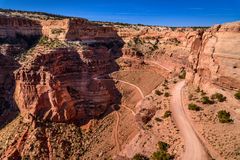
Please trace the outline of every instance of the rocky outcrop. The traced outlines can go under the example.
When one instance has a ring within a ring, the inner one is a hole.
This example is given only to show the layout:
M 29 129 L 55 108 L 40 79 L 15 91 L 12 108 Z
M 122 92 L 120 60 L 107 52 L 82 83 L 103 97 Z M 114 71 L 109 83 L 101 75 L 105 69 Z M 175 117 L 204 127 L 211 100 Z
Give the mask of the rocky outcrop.
M 85 19 L 67 18 L 51 20 L 33 20 L 21 17 L 1 16 L 0 19 L 1 43 L 0 48 L 2 56 L 16 57 L 21 56 L 22 53 L 31 48 L 27 55 L 31 54 L 27 63 L 21 61 L 22 67 L 15 72 L 16 87 L 14 94 L 14 99 L 23 116 L 29 119 L 38 118 L 58 122 L 80 121 L 98 117 L 106 111 L 108 106 L 114 102 L 116 92 L 113 81 L 101 80 L 97 78 L 101 75 L 107 74 L 117 69 L 117 65 L 114 61 L 117 57 L 121 56 L 121 48 L 123 44 L 122 40 L 113 29 L 112 27 L 106 27 L 90 22 Z M 44 46 L 46 42 L 37 40 L 43 35 L 53 40 L 49 42 L 53 44 L 56 39 L 61 43 L 69 44 L 62 46 L 55 46 L 51 49 L 52 44 L 47 44 L 50 46 Z M 4 72 L 0 75 L 5 78 L 5 73 L 11 73 L 3 67 Z M 4 86 L 5 80 L 2 86 L 7 87 L 10 85 Z M 2 94 L 4 98 L 7 95 Z M 9 83 L 14 82 L 9 80 Z M 30 47 L 37 46 L 34 48 Z
M 21 112 L 24 117 L 32 118 L 32 116 L 38 118 L 57 122 L 80 121 L 86 119 L 96 118 L 105 112 L 107 108 L 115 101 L 115 91 L 114 82 L 99 80 L 98 77 L 108 73 L 114 68 L 114 58 L 106 48 L 101 48 L 97 49 L 93 48 L 88 48 L 88 50 L 65 48 L 59 48 L 48 52 L 35 54 L 31 62 L 21 67 L 15 74 L 16 83 L 15 98 L 17 104 Z
M 0 37 L 1 39 L 5 38 L 9 39 L 12 38 L 18 38 L 18 36 L 24 36 L 26 37 L 37 36 L 41 35 L 41 31 L 42 31 L 40 23 L 37 21 L 32 20 L 24 18 L 16 17 L 12 17 L 1 15 L 0 16 Z
M 218 25 L 213 27 L 205 32 L 199 35 L 195 40 L 192 46 L 191 55 L 189 56 L 189 60 L 192 67 L 189 76 L 190 81 L 197 85 L 212 84 L 222 87 L 230 89 L 240 89 L 240 79 L 239 81 L 240 73 L 240 28 L 240 21 L 235 23 L 231 23 L 222 25 Z

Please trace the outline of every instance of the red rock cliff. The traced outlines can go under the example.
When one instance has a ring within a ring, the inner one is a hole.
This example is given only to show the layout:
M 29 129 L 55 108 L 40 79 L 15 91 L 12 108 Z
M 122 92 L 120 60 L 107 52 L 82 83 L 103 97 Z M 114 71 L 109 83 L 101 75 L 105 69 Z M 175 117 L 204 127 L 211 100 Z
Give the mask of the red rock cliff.
M 191 54 L 189 57 L 190 64 L 192 64 L 192 75 L 190 72 L 190 78 L 194 84 L 199 85 L 203 85 L 207 83 L 231 89 L 240 89 L 240 79 L 239 81 L 240 73 L 240 21 L 235 23 L 230 23 L 222 25 L 218 25 L 213 27 L 208 30 L 203 34 L 196 39 L 195 40 L 192 46 Z

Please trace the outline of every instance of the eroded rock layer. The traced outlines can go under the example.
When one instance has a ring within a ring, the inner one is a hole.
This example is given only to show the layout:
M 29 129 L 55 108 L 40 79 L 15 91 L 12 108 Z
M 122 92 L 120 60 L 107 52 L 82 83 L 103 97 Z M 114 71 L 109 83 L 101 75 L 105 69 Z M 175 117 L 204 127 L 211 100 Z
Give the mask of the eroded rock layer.
M 240 22 L 235 23 L 231 23 L 222 25 L 218 25 L 211 28 L 205 32 L 197 39 L 195 41 L 192 47 L 191 54 L 189 57 L 190 64 L 192 64 L 192 75 L 190 71 L 190 75 L 193 83 L 197 85 L 212 84 L 222 87 L 230 89 L 240 89 L 240 79 L 239 81 L 240 73 Z

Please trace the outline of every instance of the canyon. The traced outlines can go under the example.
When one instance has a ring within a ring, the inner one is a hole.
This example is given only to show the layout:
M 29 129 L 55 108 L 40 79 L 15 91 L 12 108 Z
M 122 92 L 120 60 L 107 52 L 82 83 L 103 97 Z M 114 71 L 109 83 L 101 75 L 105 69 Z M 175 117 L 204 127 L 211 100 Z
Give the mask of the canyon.
M 235 95 L 240 91 L 240 22 L 222 24 L 211 27 L 169 27 L 136 25 L 105 22 L 91 22 L 86 19 L 60 16 L 41 13 L 0 10 L 0 16 L 0 155 L 1 159 L 132 159 L 138 154 L 153 158 L 155 153 L 159 153 L 156 146 L 162 142 L 169 144 L 168 150 L 163 152 L 172 159 L 227 159 L 231 160 L 240 158 L 240 130 L 238 126 L 240 121 L 240 102 Z M 220 123 L 217 116 L 220 109 L 230 113 L 232 119 L 231 123 Z M 192 111 L 187 106 L 194 103 L 201 107 L 198 111 Z M 218 101 L 212 96 L 221 94 L 226 98 L 222 101 Z M 192 149 L 202 150 L 193 155 L 191 151 L 191 143 L 193 144 Z M 189 141 L 189 134 L 193 138 Z M 185 116 L 182 120 L 179 115 Z

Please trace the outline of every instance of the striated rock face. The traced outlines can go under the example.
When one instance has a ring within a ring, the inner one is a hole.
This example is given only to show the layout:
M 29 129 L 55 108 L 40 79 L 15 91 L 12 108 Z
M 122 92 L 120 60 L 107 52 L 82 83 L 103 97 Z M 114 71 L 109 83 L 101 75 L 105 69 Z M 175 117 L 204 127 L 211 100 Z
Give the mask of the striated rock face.
M 11 64 L 7 61 L 1 65 L 1 71 L 2 87 L 9 87 L 9 85 L 5 85 L 6 82 L 16 84 L 16 88 L 8 88 L 7 91 L 11 90 L 11 95 L 15 89 L 13 101 L 12 95 L 6 96 L 5 89 L 0 91 L 4 92 L 1 96 L 10 98 L 12 102 L 16 101 L 18 107 L 24 117 L 29 119 L 36 118 L 58 122 L 80 121 L 98 117 L 105 112 L 110 105 L 115 102 L 116 92 L 113 81 L 109 80 L 99 80 L 98 77 L 112 72 L 118 68 L 114 60 L 121 55 L 121 48 L 123 44 L 121 39 L 111 27 L 104 27 L 84 19 L 67 19 L 33 20 L 25 18 L 6 16 L 0 16 L 0 38 L 1 42 L 0 46 L 1 56 L 6 57 L 6 56 L 17 57 L 27 50 L 31 48 L 27 55 L 30 54 L 30 58 L 25 63 L 21 59 L 22 67 L 15 72 L 15 81 L 6 74 L 11 74 L 16 68 L 13 64 L 10 68 L 4 68 L 5 65 Z M 53 40 L 52 43 L 56 40 L 60 43 L 65 43 L 69 45 L 59 46 L 57 45 L 51 48 L 52 44 L 48 44 L 48 46 L 42 46 L 38 43 L 47 43 L 38 41 L 41 36 L 45 36 Z M 2 100 L 2 104 L 5 106 L 5 100 Z M 5 81 L 6 77 L 10 79 Z M 0 60 L 5 61 L 5 59 Z
M 37 21 L 32 20 L 24 18 L 16 17 L 12 17 L 0 15 L 0 38 L 16 38 L 21 35 L 22 36 L 30 37 L 33 36 L 37 36 L 41 35 L 41 31 L 42 31 L 40 23 Z
M 22 53 L 26 51 L 35 45 L 38 41 L 42 34 L 42 27 L 38 21 L 17 17 L 12 17 L 0 15 L 0 53 L 4 55 L 8 55 L 13 57 L 17 57 Z
M 192 47 L 191 54 L 189 58 L 190 64 L 192 64 L 192 68 L 193 72 L 190 75 L 191 79 L 194 84 L 201 85 L 208 83 L 223 87 L 230 89 L 240 89 L 240 79 L 239 81 L 240 73 L 240 22 L 235 23 L 231 23 L 222 25 L 215 26 L 208 30 L 203 34 L 196 38 Z
M 114 70 L 114 58 L 106 48 L 97 49 L 91 48 L 87 50 L 78 50 L 67 48 L 59 48 L 49 52 L 37 54 L 28 64 L 22 66 L 15 74 L 16 84 L 16 88 L 14 96 L 17 104 L 21 112 L 25 117 L 30 116 L 37 117 L 41 119 L 58 122 L 77 121 L 97 117 L 104 113 L 109 106 L 114 103 L 116 90 L 115 89 L 113 81 L 107 81 L 99 80 L 97 77 L 108 73 Z
M 128 56 L 142 58 L 146 60 L 153 60 L 170 68 L 173 67 L 178 71 L 180 67 L 184 67 L 188 69 L 187 77 L 190 83 L 197 85 L 211 84 L 230 89 L 240 89 L 240 83 L 239 79 L 240 69 L 239 65 L 240 63 L 240 23 L 238 22 L 218 25 L 208 29 L 176 28 L 172 29 L 167 27 L 130 26 L 120 26 L 116 25 L 114 26 L 118 32 L 118 33 L 123 39 L 125 43 L 123 50 L 123 55 Z

